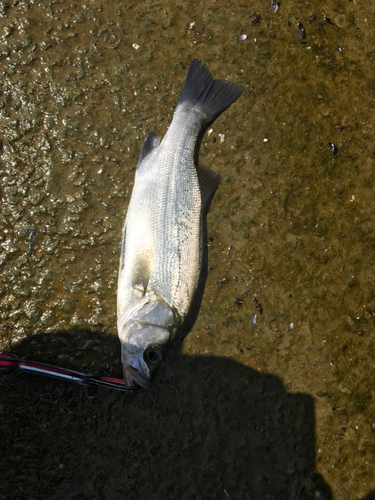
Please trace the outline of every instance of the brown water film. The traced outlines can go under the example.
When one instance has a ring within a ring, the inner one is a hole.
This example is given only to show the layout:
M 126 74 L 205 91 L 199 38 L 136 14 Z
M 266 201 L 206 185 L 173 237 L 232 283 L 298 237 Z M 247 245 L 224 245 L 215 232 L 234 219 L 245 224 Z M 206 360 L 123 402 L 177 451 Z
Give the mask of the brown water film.
M 100 388 L 84 387 L 31 374 L 0 372 L 0 499 L 97 500 L 135 499 L 368 500 L 375 499 L 375 336 L 375 138 L 375 4 L 370 0 L 224 2 L 220 0 L 107 2 L 9 0 L 0 2 L 0 349 L 25 357 L 75 369 L 121 376 L 120 350 L 116 327 L 116 290 L 121 235 L 140 149 L 149 130 L 165 135 L 189 65 L 197 57 L 217 77 L 245 87 L 244 95 L 216 121 L 202 143 L 200 161 L 223 176 L 208 216 L 209 270 L 200 314 L 188 338 L 168 358 L 149 391 L 130 395 Z

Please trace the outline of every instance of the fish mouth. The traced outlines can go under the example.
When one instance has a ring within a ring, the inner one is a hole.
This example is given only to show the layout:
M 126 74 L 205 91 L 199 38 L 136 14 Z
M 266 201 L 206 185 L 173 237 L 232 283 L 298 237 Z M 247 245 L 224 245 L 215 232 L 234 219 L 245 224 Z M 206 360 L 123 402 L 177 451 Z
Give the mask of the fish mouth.
M 145 377 L 142 373 L 131 365 L 123 363 L 123 372 L 125 385 L 128 387 L 140 386 L 146 389 L 150 389 L 151 383 L 149 379 Z

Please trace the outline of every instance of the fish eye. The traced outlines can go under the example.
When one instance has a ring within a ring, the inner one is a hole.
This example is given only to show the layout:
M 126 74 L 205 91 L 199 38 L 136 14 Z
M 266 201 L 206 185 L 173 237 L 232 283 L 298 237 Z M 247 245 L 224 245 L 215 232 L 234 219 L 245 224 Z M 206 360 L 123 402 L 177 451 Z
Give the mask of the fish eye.
M 161 349 L 158 346 L 152 345 L 145 349 L 144 354 L 143 352 L 143 357 L 146 363 L 153 366 L 157 366 L 161 362 L 163 358 L 163 354 Z

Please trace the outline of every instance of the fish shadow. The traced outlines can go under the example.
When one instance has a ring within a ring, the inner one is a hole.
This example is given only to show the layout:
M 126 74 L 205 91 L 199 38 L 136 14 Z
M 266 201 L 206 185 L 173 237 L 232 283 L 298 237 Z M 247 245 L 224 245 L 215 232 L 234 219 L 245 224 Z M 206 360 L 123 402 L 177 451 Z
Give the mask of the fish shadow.
M 148 498 L 153 499 L 236 499 L 259 500 L 269 499 L 328 500 L 333 498 L 330 487 L 316 471 L 314 400 L 309 394 L 289 393 L 278 376 L 259 372 L 230 359 L 207 356 L 187 356 L 175 351 L 161 369 L 149 391 L 140 390 L 135 393 L 124 393 L 100 387 L 85 387 L 37 375 L 8 372 L 0 374 L 0 405 L 2 416 L 0 422 L 2 457 L 0 474 L 3 479 L 0 498 L 97 499 L 107 500 Z M 99 332 L 61 332 L 37 335 L 20 343 L 12 353 L 72 368 L 71 361 L 85 365 L 88 371 L 93 371 L 91 358 L 101 358 L 97 368 L 110 365 L 120 351 L 118 339 Z M 111 374 L 121 369 L 121 363 Z

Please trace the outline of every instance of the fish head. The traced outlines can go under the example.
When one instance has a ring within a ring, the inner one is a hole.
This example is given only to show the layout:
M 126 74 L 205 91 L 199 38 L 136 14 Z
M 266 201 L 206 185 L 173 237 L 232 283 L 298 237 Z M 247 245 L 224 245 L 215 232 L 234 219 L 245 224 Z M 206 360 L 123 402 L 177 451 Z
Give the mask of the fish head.
M 139 323 L 135 321 L 125 326 L 120 338 L 121 344 L 121 355 L 125 385 L 129 387 L 138 385 L 146 389 L 150 387 L 152 381 L 161 365 L 170 344 L 170 333 L 168 329 L 159 326 Z

